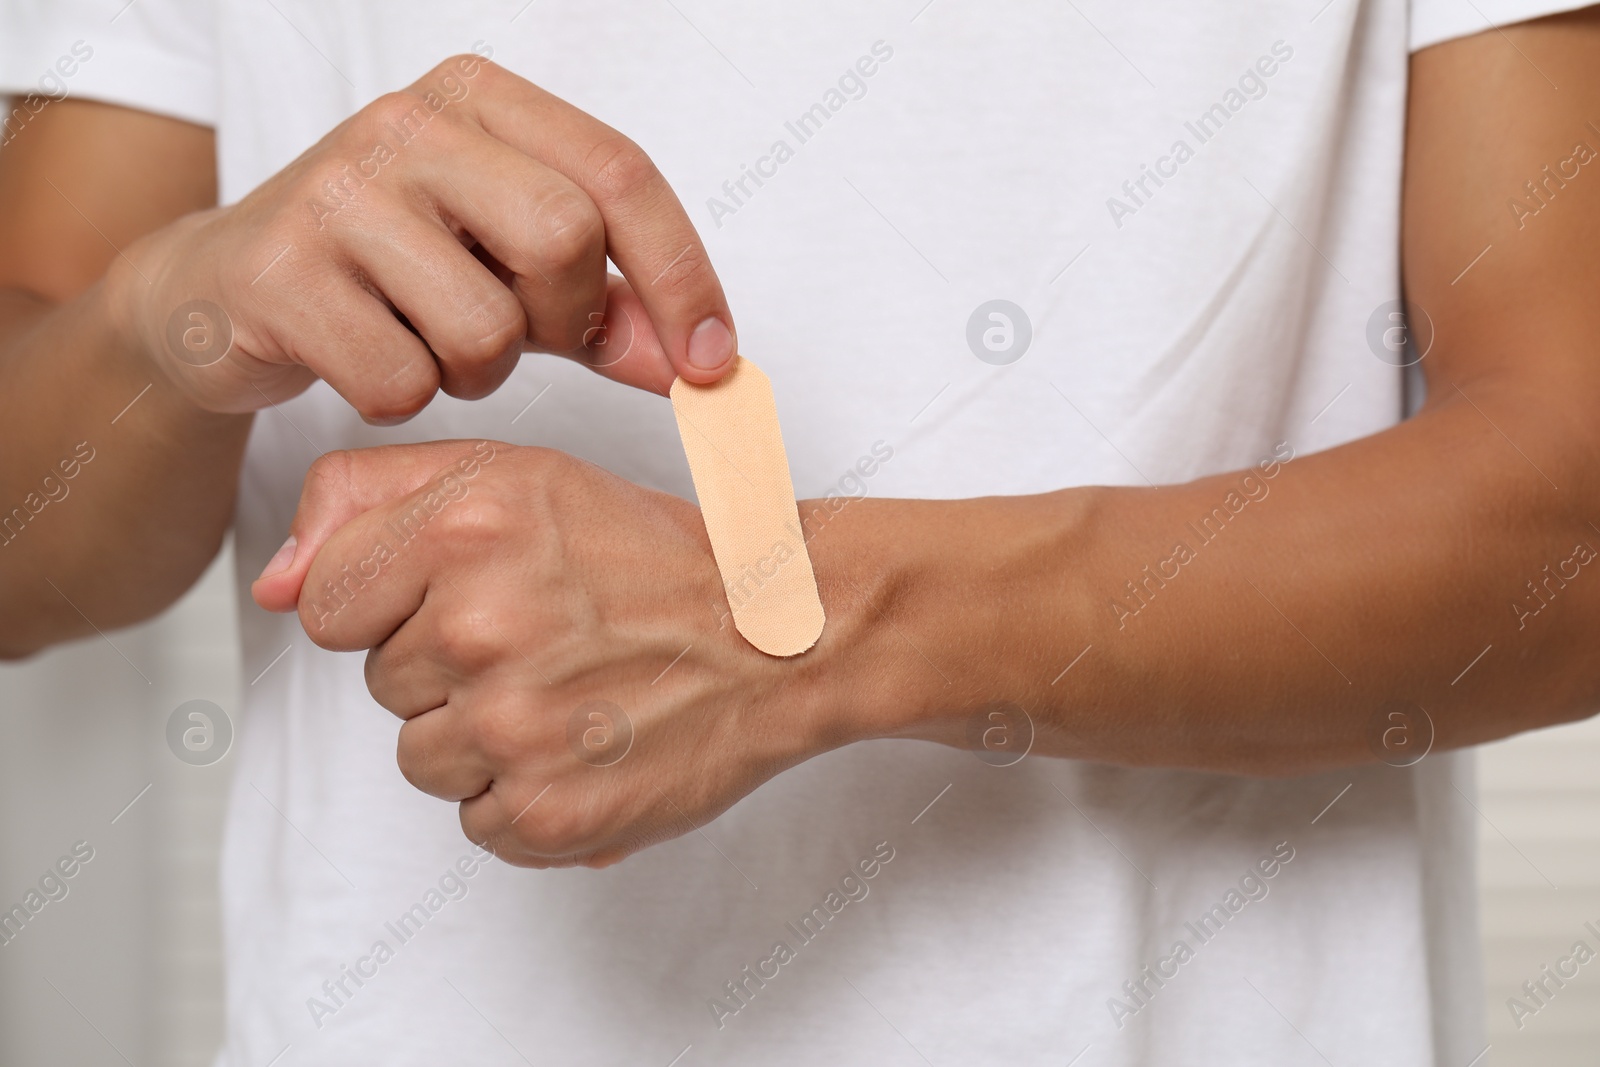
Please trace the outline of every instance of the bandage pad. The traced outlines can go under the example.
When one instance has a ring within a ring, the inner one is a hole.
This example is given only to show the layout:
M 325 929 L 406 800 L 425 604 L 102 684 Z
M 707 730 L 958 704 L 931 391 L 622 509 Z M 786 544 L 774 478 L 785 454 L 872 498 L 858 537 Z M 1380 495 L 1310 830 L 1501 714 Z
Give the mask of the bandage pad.
M 739 356 L 733 369 L 713 385 L 697 385 L 678 379 L 669 391 L 706 527 L 737 629 L 755 648 L 779 658 L 797 655 L 815 645 L 826 621 L 803 534 L 770 380 L 756 365 Z

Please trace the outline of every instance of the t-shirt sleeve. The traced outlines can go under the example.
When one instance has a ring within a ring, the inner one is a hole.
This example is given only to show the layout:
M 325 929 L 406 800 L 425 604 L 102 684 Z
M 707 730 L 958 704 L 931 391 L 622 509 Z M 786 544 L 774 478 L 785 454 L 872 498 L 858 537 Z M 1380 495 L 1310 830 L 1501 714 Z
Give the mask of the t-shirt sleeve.
M 0 95 L 38 94 L 45 97 L 91 99 L 149 111 L 205 125 L 214 125 L 217 113 L 216 22 L 213 0 L 3 0 L 0 4 Z
M 1410 50 L 1414 52 L 1431 45 L 1528 20 L 1591 6 L 1595 0 L 1410 0 Z

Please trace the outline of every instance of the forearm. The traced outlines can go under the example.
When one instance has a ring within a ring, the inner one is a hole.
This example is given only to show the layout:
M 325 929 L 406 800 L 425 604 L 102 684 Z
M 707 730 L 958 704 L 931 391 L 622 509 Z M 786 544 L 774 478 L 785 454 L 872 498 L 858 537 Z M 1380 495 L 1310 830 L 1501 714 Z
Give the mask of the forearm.
M 198 576 L 215 554 L 231 517 L 238 473 L 251 417 L 210 414 L 194 406 L 121 339 L 108 320 L 102 287 L 98 284 L 79 297 L 59 305 L 13 290 L 0 297 L 0 424 L 8 428 L 0 465 L 0 603 L 0 656 L 23 656 L 57 641 L 138 621 L 171 604 Z
M 1600 537 L 1577 502 L 1596 498 L 1593 454 L 1573 446 L 1593 435 L 1549 417 L 1549 404 L 1481 379 L 1440 389 L 1425 414 L 1386 433 L 1289 462 L 1158 489 L 1090 488 L 1026 498 L 851 504 L 814 534 L 823 577 L 834 595 L 850 718 L 877 731 L 970 745 L 969 722 L 991 703 L 1015 702 L 1039 729 L 1033 752 L 1125 764 L 1264 774 L 1298 773 L 1374 759 L 1368 723 L 1394 701 L 1424 708 L 1437 730 L 1436 749 L 1478 742 L 1592 712 L 1600 684 L 1591 638 L 1600 630 L 1600 581 L 1591 565 Z

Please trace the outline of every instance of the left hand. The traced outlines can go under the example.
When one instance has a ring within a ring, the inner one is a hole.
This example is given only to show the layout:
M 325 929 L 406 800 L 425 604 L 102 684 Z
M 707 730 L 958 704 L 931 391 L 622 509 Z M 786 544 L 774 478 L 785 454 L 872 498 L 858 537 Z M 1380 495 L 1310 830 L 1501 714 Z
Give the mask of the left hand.
M 854 738 L 840 723 L 823 721 L 837 702 L 819 695 L 837 633 L 801 657 L 777 660 L 754 649 L 735 631 L 699 510 L 685 500 L 638 486 L 560 452 L 498 443 L 454 441 L 327 454 L 309 472 L 288 544 L 252 587 L 256 602 L 271 610 L 297 610 L 311 640 L 328 650 L 368 650 L 365 677 L 375 700 L 402 719 L 397 758 L 403 775 L 422 791 L 459 804 L 465 835 L 508 862 L 526 867 L 602 866 L 706 823 L 781 770 Z

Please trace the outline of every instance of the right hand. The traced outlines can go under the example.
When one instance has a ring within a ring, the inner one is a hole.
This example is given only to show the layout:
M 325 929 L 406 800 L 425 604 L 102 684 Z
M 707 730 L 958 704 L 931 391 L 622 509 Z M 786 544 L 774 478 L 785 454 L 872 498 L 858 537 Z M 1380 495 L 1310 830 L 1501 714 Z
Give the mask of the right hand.
M 673 191 L 647 156 L 622 134 L 487 60 L 467 54 L 447 60 L 407 89 L 378 98 L 236 204 L 186 217 L 132 245 L 107 274 L 107 292 L 117 328 L 197 405 L 215 412 L 249 412 L 294 396 L 321 377 L 372 424 L 398 423 L 423 408 L 439 389 L 460 398 L 482 398 L 505 381 L 526 349 L 575 358 L 619 382 L 665 394 L 676 376 L 706 384 L 730 368 L 735 347 L 730 311 L 705 249 Z M 624 277 L 607 275 L 608 254 Z

